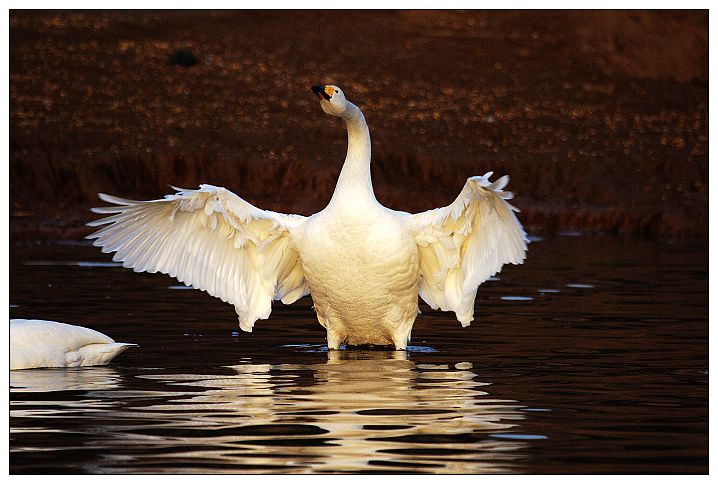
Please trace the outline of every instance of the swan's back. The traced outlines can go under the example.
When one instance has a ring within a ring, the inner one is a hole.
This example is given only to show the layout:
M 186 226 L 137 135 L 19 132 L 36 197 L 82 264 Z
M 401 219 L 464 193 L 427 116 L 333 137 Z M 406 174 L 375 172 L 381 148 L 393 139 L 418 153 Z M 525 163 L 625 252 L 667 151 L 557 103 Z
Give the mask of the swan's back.
M 10 321 L 10 370 L 31 368 L 54 367 L 70 367 L 104 365 L 133 344 L 123 343 L 117 343 L 111 338 L 97 331 L 84 327 L 51 321 L 15 319 Z

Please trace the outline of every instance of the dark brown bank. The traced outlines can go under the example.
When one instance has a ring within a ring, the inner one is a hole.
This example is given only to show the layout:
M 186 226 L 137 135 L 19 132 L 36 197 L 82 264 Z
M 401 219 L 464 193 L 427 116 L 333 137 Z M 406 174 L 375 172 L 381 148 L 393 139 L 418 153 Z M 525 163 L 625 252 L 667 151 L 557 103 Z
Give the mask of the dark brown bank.
M 307 214 L 321 209 L 330 197 L 346 150 L 343 125 L 322 113 L 308 87 L 317 83 L 339 83 L 366 114 L 374 142 L 373 173 L 378 200 L 396 210 L 419 211 L 451 203 L 467 177 L 493 170 L 497 176 L 509 173 L 521 219 L 532 234 L 571 230 L 675 236 L 706 236 L 708 187 L 707 11 L 398 11 L 229 11 L 84 12 L 10 11 L 10 238 L 83 237 L 97 191 L 149 199 L 169 193 L 169 184 L 191 188 L 205 182 L 224 186 L 262 208 Z

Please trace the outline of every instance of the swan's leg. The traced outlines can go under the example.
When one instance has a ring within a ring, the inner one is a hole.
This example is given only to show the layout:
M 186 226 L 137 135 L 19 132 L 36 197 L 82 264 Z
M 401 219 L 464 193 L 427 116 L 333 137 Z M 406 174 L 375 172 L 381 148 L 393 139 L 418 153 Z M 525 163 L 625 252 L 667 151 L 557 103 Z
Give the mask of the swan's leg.
M 390 337 L 397 351 L 398 350 L 406 350 L 410 339 L 416 316 L 418 313 L 418 306 L 417 306 L 412 316 L 408 317 L 404 314 L 400 315 L 405 317 L 402 323 L 394 327 L 390 334 Z
M 338 333 L 327 328 L 327 341 L 329 350 L 338 350 L 343 341 L 344 337 Z
M 408 332 L 395 332 L 392 336 L 392 340 L 396 350 L 401 351 L 406 350 L 411 330 L 410 327 Z
M 337 331 L 333 330 L 329 320 L 319 311 L 317 311 L 317 317 L 320 323 L 327 331 L 327 342 L 329 350 L 338 350 L 340 346 L 345 338 L 345 335 L 341 334 Z

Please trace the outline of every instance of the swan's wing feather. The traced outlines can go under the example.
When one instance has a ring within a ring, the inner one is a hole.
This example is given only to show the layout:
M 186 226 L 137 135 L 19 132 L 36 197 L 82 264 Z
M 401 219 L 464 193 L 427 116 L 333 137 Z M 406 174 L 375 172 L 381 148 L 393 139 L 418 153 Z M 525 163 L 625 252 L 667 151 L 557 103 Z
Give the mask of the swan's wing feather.
M 451 205 L 410 216 L 410 221 L 418 247 L 421 279 L 419 285 L 419 294 L 432 308 L 455 312 L 458 320 L 466 327 L 473 320 L 474 302 L 478 286 L 499 271 L 505 263 L 521 264 L 525 258 L 527 240 L 526 234 L 514 213 L 519 210 L 507 202 L 513 195 L 503 190 L 509 181 L 507 175 L 492 183 L 489 179 L 492 172 L 469 178 L 457 199 Z
M 290 241 L 290 230 L 301 224 L 305 218 L 297 215 L 287 215 L 259 209 L 226 189 L 209 185 L 201 185 L 199 190 L 183 190 L 159 200 L 135 201 L 101 194 L 100 199 L 117 205 L 93 210 L 110 216 L 88 223 L 92 226 L 105 226 L 88 237 L 106 253 L 117 252 L 112 259 L 137 272 L 164 273 L 235 306 L 242 330 L 251 331 L 255 320 L 269 318 L 272 299 L 279 299 L 288 304 L 309 293 L 299 258 Z

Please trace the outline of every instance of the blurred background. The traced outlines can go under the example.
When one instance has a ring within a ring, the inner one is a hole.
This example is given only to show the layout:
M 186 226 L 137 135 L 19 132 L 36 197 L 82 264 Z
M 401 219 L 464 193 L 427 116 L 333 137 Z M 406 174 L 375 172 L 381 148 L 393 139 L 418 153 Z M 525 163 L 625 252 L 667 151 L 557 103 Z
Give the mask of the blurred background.
M 520 218 L 531 233 L 583 232 L 708 237 L 708 11 L 315 11 L 10 11 L 10 230 L 12 239 L 79 238 L 91 231 L 83 225 L 95 217 L 87 209 L 99 205 L 97 191 L 135 198 L 155 198 L 171 192 L 169 185 L 192 188 L 203 182 L 224 186 L 262 208 L 308 215 L 321 209 L 330 199 L 346 150 L 346 135 L 341 121 L 324 115 L 309 87 L 313 84 L 338 84 L 365 113 L 373 139 L 373 177 L 378 200 L 395 210 L 420 211 L 451 203 L 469 176 L 493 170 L 496 177 L 509 173 Z

